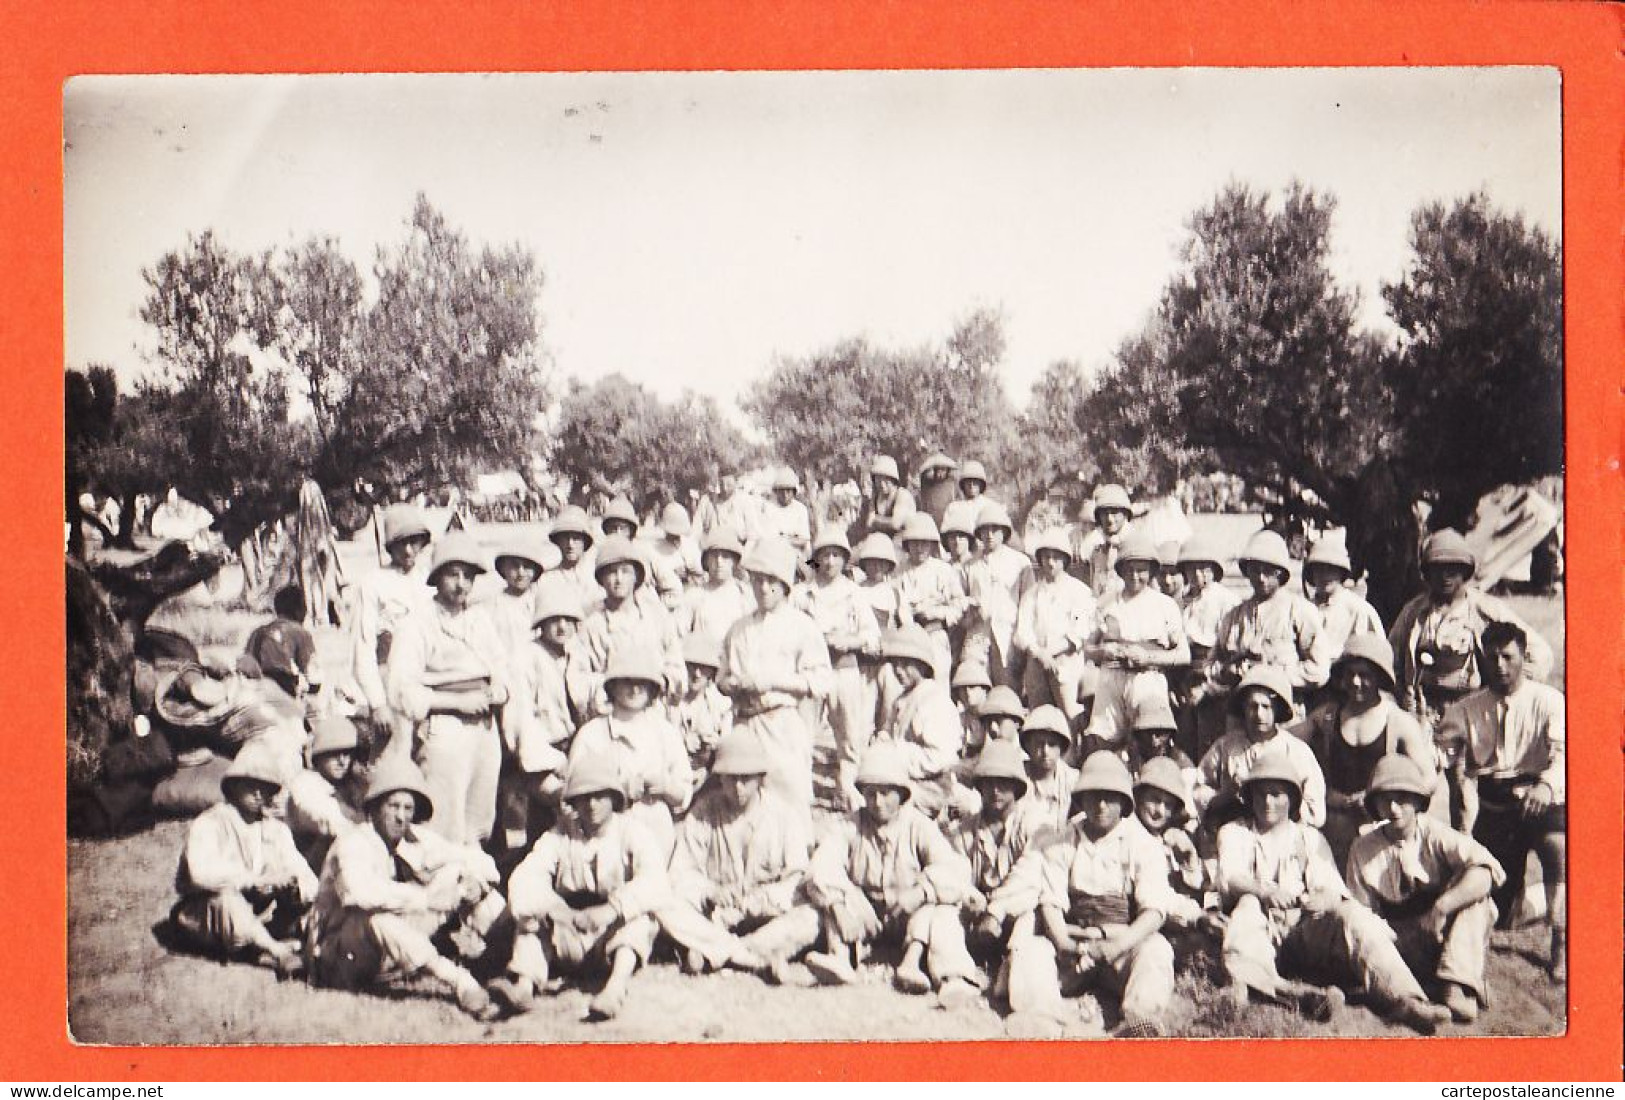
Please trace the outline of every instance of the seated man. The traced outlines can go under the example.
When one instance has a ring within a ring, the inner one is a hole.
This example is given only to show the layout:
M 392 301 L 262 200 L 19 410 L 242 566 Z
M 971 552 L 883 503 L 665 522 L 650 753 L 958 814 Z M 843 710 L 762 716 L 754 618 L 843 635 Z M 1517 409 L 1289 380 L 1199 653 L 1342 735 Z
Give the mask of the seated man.
M 1356 839 L 1349 855 L 1347 882 L 1353 897 L 1384 918 L 1397 934 L 1400 952 L 1415 972 L 1439 983 L 1439 1000 L 1458 1022 L 1474 1021 L 1486 997 L 1485 962 L 1497 910 L 1489 894 L 1506 879 L 1501 867 L 1485 847 L 1425 812 L 1433 794 L 1434 778 L 1406 756 L 1386 755 L 1376 766 L 1368 788 L 1369 817 L 1382 824 Z
M 1300 778 L 1304 822 L 1317 828 L 1325 822 L 1326 784 L 1319 764 L 1308 745 L 1290 732 L 1286 725 L 1292 714 L 1292 690 L 1285 675 L 1276 668 L 1260 664 L 1250 669 L 1230 695 L 1230 709 L 1240 723 L 1240 729 L 1228 732 L 1212 745 L 1198 764 L 1198 779 L 1192 797 L 1210 835 L 1228 821 L 1246 817 L 1249 811 L 1241 789 L 1259 758 L 1272 753 L 1286 754 Z
M 1010 963 L 1010 1006 L 1016 1013 L 1033 1012 L 1060 1018 L 1065 1016 L 1059 960 L 1071 977 L 1086 983 L 1104 979 L 1122 995 L 1120 1036 L 1156 1036 L 1174 992 L 1174 950 L 1159 932 L 1173 903 L 1163 849 L 1135 820 L 1132 779 L 1118 755 L 1102 749 L 1084 761 L 1075 789 L 1079 812 L 1063 830 L 1045 833 L 1028 851 L 989 904 L 990 913 L 1013 915 L 1037 910 L 1041 935 L 1012 942 Z
M 963 743 L 963 729 L 946 684 L 936 677 L 931 639 L 922 631 L 911 627 L 887 633 L 882 640 L 882 653 L 902 690 L 876 734 L 877 741 L 893 741 L 898 755 L 905 763 L 915 792 L 914 808 L 929 817 L 939 817 L 945 810 L 963 800 L 964 793 L 957 786 L 955 770 Z
M 1315 1020 L 1331 1020 L 1343 1005 L 1343 991 L 1283 978 L 1281 969 L 1358 986 L 1390 1018 L 1427 1035 L 1451 1016 L 1449 1010 L 1429 1002 L 1395 946 L 1391 932 L 1374 913 L 1350 899 L 1321 833 L 1299 820 L 1304 802 L 1303 782 L 1292 760 L 1278 751 L 1258 759 L 1242 785 L 1242 798 L 1249 811 L 1247 819 L 1230 822 L 1219 831 L 1217 885 L 1224 904 L 1230 909 L 1223 945 L 1224 964 L 1237 1006 L 1245 1006 L 1251 994 L 1292 1007 Z
M 312 868 L 320 870 L 334 837 L 367 820 L 352 763 L 359 739 L 351 719 L 336 715 L 321 718 L 312 723 L 312 740 L 309 750 L 311 767 L 300 771 L 289 784 L 287 821 L 297 844 Z
M 286 824 L 265 812 L 282 787 L 282 769 L 272 753 L 257 745 L 247 745 L 238 753 L 219 784 L 226 800 L 206 810 L 190 824 L 175 886 L 181 896 L 171 912 L 172 925 L 191 943 L 202 950 L 232 954 L 252 949 L 256 962 L 274 968 L 280 978 L 294 975 L 300 968 L 299 944 L 294 937 L 316 891 L 317 879 L 303 859 Z
M 799 973 L 790 968 L 789 961 L 815 943 L 819 927 L 818 912 L 801 898 L 801 885 L 810 861 L 811 837 L 802 818 L 776 794 L 762 788 L 771 764 L 757 739 L 745 730 L 731 732 L 718 744 L 712 771 L 713 781 L 678 827 L 669 873 L 675 898 L 656 914 L 663 930 L 684 949 L 684 969 L 697 973 L 729 965 L 761 971 L 778 983 L 795 983 Z
M 319 985 L 348 990 L 370 987 L 452 994 L 462 1009 L 479 1019 L 490 1019 L 497 1013 L 488 995 L 460 960 L 443 955 L 435 941 L 449 932 L 458 956 L 475 959 L 484 952 L 483 936 L 502 913 L 505 901 L 494 888 L 499 875 L 490 857 L 471 845 L 456 845 L 421 825 L 434 811 L 426 783 L 417 767 L 402 757 L 386 756 L 375 768 L 364 803 L 370 821 L 337 837 L 324 864 L 306 945 L 312 980 Z
M 611 1019 L 623 1008 L 633 973 L 650 955 L 658 929 L 653 914 L 670 900 L 666 863 L 667 846 L 625 811 L 628 801 L 619 772 L 607 761 L 589 757 L 572 764 L 562 796 L 573 813 L 563 815 L 514 872 L 509 884 L 510 906 L 517 930 L 507 977 L 492 982 L 491 991 L 512 1010 L 525 1011 L 559 968 L 608 967 L 610 974 L 604 988 L 588 1003 L 591 1018 Z
M 1144 762 L 1136 773 L 1134 788 L 1136 817 L 1144 829 L 1162 845 L 1174 898 L 1164 930 L 1180 957 L 1201 953 L 1207 947 L 1206 934 L 1223 925 L 1216 908 L 1208 907 L 1213 900 L 1207 867 L 1186 827 L 1189 817 L 1189 784 L 1184 770 L 1170 757 L 1154 756 Z
M 1035 804 L 1034 812 L 1040 815 L 1043 823 L 1058 829 L 1064 829 L 1071 815 L 1071 797 L 1076 784 L 1077 770 L 1065 762 L 1065 756 L 1070 749 L 1072 741 L 1067 720 L 1059 708 L 1046 704 L 1037 707 L 1027 715 L 1021 730 L 1020 743 L 1028 758 L 1027 770 L 1031 783 L 1027 797 Z
M 970 862 L 972 887 L 963 904 L 963 913 L 970 922 L 969 941 L 973 950 L 983 956 L 999 956 L 1013 933 L 1014 918 L 990 912 L 989 901 L 1048 822 L 1026 797 L 1030 784 L 1025 768 L 1025 755 L 1013 741 L 994 741 L 987 744 L 973 762 L 969 779 L 980 799 L 980 812 L 957 821 L 949 831 L 950 842 Z M 1005 982 L 997 981 L 995 990 L 1004 989 Z
M 895 973 L 895 984 L 906 993 L 926 993 L 934 981 L 944 1005 L 974 999 L 979 975 L 967 949 L 958 906 L 970 888 L 969 867 L 932 821 L 908 804 L 913 792 L 907 765 L 891 744 L 876 744 L 867 751 L 855 782 L 866 801 L 849 826 L 817 847 L 807 893 L 820 910 L 827 951 L 808 955 L 805 962 L 821 982 L 844 985 L 855 980 L 854 954 L 878 938 L 902 939 L 905 951 Z

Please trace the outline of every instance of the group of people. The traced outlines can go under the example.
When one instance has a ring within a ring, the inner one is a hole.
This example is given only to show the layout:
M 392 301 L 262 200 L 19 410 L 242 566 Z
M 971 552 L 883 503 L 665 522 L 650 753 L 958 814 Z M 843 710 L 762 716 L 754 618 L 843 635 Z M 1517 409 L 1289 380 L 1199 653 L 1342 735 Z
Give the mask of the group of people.
M 1162 1034 L 1180 969 L 1213 958 L 1238 1006 L 1267 1001 L 1329 1020 L 1348 991 L 1421 1033 L 1480 1014 L 1490 933 L 1513 919 L 1531 852 L 1545 879 L 1554 981 L 1565 972 L 1563 695 L 1542 682 L 1551 647 L 1502 603 L 1470 585 L 1476 561 L 1461 534 L 1437 531 L 1421 547 L 1426 586 L 1388 628 L 1358 593 L 1343 544 L 1323 538 L 1304 563 L 1300 593 L 1281 537 L 1260 531 L 1235 561 L 1250 591 L 1225 586 L 1226 558 L 1201 540 L 1158 546 L 1134 523 L 1135 503 L 1120 485 L 1096 490 L 1093 532 L 1042 532 L 1022 547 L 980 464 L 933 456 L 918 502 L 883 455 L 854 529 L 815 523 L 786 471 L 764 505 L 728 484 L 694 522 L 673 504 L 649 533 L 628 501 L 614 500 L 598 519 L 566 507 L 538 538 L 496 529 L 494 549 L 461 531 L 434 538 L 418 510 L 397 504 L 381 520 L 390 564 L 356 583 L 349 622 L 355 714 L 321 705 L 303 726 L 248 739 L 220 783 L 225 800 L 193 822 L 182 858 L 173 923 L 201 947 L 241 954 L 328 987 L 438 990 L 481 1019 L 525 1011 L 568 979 L 593 978 L 592 1016 L 612 1018 L 635 992 L 634 976 L 665 943 L 689 973 L 732 967 L 780 984 L 850 984 L 877 944 L 898 990 L 955 1005 L 987 997 L 1019 1019 L 1068 1022 L 1104 1003 L 1118 1035 Z M 828 787 L 815 781 L 815 744 L 834 743 Z M 503 588 L 476 600 L 476 581 L 491 569 Z

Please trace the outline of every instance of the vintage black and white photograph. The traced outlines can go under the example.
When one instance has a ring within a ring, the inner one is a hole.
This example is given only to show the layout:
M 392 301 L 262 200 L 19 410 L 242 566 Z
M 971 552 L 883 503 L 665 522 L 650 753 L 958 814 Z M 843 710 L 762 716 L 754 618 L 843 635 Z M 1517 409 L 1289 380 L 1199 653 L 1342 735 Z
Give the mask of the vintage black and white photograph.
M 63 87 L 69 1030 L 77 1043 L 143 1045 L 1551 1036 L 1567 1030 L 1561 79 L 1553 67 L 79 76 Z

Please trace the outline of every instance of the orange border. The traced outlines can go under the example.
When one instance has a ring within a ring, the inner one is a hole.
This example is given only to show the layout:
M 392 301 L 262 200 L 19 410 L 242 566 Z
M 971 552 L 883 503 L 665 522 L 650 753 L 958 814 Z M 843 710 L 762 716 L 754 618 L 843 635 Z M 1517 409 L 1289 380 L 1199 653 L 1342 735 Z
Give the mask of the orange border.
M 10 721 L 7 788 L 0 806 L 0 910 L 7 918 L 0 963 L 0 1077 L 16 1080 L 298 1079 L 599 1077 L 628 1078 L 1124 1077 L 1317 1079 L 1618 1079 L 1621 1062 L 1621 824 L 1620 687 L 1622 606 L 1619 381 L 1622 277 L 1619 156 L 1625 138 L 1620 13 L 1597 4 L 1129 2 L 1066 6 L 1023 0 L 985 11 L 970 3 L 658 0 L 613 5 L 496 3 L 287 0 L 194 3 L 73 0 L 55 5 L 9 4 L 0 9 L 0 32 L 12 45 L 0 75 L 3 108 L 0 267 L 6 276 L 0 358 L 10 372 L 0 462 L 9 471 L 0 554 L 7 567 L 5 630 L 0 632 L 0 687 Z M 882 68 L 1150 65 L 1465 65 L 1557 65 L 1563 70 L 1568 381 L 1568 566 L 1576 618 L 1569 623 L 1571 766 L 1586 795 L 1573 809 L 1571 1032 L 1563 1039 L 1059 1045 L 922 1044 L 781 1046 L 767 1059 L 748 1046 L 400 1048 L 275 1050 L 75 1049 L 65 1039 L 64 849 L 60 735 L 63 691 L 60 533 L 62 304 L 60 84 L 73 74 L 139 72 Z

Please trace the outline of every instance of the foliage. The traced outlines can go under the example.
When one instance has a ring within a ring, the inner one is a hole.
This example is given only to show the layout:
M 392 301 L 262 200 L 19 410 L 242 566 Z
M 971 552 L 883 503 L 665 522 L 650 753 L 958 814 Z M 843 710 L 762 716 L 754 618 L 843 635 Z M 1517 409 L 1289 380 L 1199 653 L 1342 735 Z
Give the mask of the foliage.
M 743 404 L 770 439 L 779 456 L 797 470 L 827 482 L 862 477 L 875 454 L 891 454 L 905 471 L 914 471 L 925 456 L 939 448 L 956 457 L 992 457 L 1007 446 L 1014 418 L 997 376 L 1005 348 L 1002 319 L 996 311 L 978 310 L 965 317 L 942 344 L 899 351 L 876 347 L 863 337 L 849 338 L 805 357 L 780 359 L 767 378 L 753 386 Z
M 64 384 L 64 422 L 65 452 L 64 515 L 69 527 L 68 552 L 77 558 L 84 554 L 83 524 L 79 499 L 92 483 L 94 459 L 93 452 L 112 438 L 119 394 L 116 376 L 109 366 L 94 363 L 85 372 L 66 370 Z
M 561 404 L 553 465 L 555 471 L 571 480 L 574 499 L 585 500 L 591 493 L 627 493 L 641 510 L 668 499 L 686 500 L 687 494 L 705 491 L 723 470 L 739 467 L 750 453 L 749 443 L 722 415 L 713 399 L 686 392 L 675 402 L 669 403 L 618 373 L 589 384 L 573 381 Z

